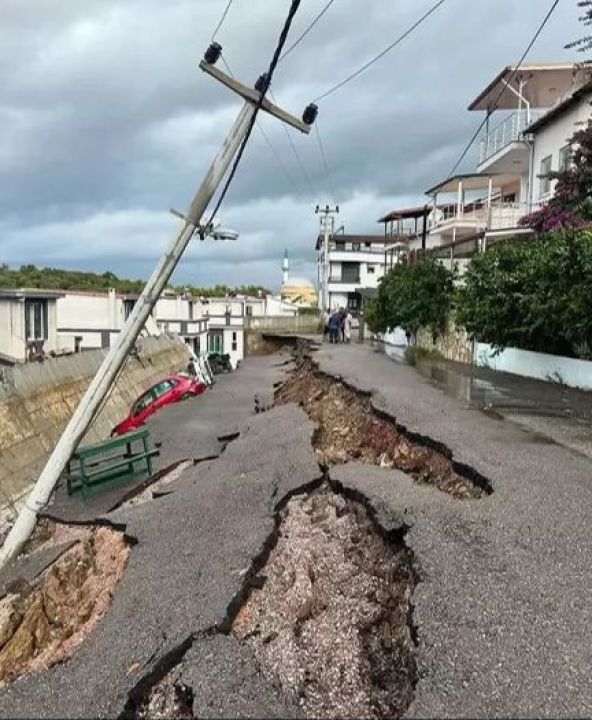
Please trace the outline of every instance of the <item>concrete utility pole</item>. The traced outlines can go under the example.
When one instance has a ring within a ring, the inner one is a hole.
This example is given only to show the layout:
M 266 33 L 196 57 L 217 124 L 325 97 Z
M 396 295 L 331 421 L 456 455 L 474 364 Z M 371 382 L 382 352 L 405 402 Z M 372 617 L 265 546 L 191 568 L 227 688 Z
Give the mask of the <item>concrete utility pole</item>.
M 319 235 L 323 235 L 323 259 L 321 269 L 321 275 L 322 279 L 321 286 L 321 308 L 326 312 L 330 312 L 328 287 L 329 277 L 329 241 L 334 233 L 335 215 L 339 213 L 339 206 L 332 208 L 328 205 L 321 209 L 317 204 L 315 214 L 319 215 L 320 225 L 320 231 Z
M 251 126 L 257 106 L 286 123 L 305 133 L 310 132 L 310 125 L 316 117 L 316 106 L 309 106 L 304 113 L 305 122 L 294 117 L 266 99 L 261 103 L 261 92 L 243 85 L 214 67 L 221 54 L 222 47 L 213 42 L 200 64 L 200 68 L 242 97 L 245 102 L 222 147 L 215 158 L 185 214 L 175 213 L 183 219 L 183 225 L 178 234 L 170 243 L 144 288 L 130 315 L 74 413 L 47 462 L 7 538 L 0 553 L 0 568 L 4 567 L 21 549 L 33 531 L 37 520 L 37 514 L 45 509 L 63 470 L 94 419 L 158 299 L 191 239 L 198 233 L 204 238 L 212 230 L 201 226 L 202 217 Z

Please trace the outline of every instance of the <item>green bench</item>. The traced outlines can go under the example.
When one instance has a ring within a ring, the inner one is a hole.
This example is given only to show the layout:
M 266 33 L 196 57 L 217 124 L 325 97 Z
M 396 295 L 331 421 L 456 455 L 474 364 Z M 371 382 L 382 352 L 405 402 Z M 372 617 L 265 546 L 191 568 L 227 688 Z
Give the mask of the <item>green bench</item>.
M 63 475 L 67 482 L 68 495 L 81 493 L 84 500 L 105 490 L 113 488 L 140 478 L 151 476 L 153 472 L 152 459 L 160 451 L 152 446 L 148 428 L 143 428 L 136 431 L 98 443 L 79 447 L 72 456 Z

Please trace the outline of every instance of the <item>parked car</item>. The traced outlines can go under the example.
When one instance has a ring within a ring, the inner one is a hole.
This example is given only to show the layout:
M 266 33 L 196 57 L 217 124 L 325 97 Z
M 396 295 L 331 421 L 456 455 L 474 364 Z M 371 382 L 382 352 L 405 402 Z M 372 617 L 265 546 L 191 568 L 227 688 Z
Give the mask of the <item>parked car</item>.
M 187 375 L 176 374 L 163 379 L 140 396 L 133 405 L 127 418 L 115 427 L 112 432 L 112 436 L 121 435 L 137 429 L 143 425 L 149 417 L 162 407 L 175 403 L 190 397 L 197 396 L 204 392 L 206 388 L 204 384 L 195 378 Z

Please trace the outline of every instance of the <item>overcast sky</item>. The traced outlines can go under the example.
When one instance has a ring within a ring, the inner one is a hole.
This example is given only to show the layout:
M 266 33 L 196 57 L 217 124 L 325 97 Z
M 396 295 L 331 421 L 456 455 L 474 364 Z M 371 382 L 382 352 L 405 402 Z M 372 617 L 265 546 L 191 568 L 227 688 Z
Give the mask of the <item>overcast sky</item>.
M 185 209 L 240 107 L 239 99 L 196 67 L 227 0 L 0 0 L 0 262 L 16 265 L 27 263 L 116 273 L 125 277 L 147 277 L 177 225 L 168 208 Z M 319 126 L 346 232 L 379 233 L 378 217 L 396 207 L 422 201 L 425 189 L 445 178 L 482 117 L 465 108 L 504 65 L 516 63 L 549 7 L 552 0 L 448 0 L 421 28 L 357 80 L 320 103 Z M 315 134 L 305 137 L 291 131 L 305 170 L 300 167 L 282 125 L 268 116 L 262 121 L 287 173 L 256 130 L 219 217 L 242 235 L 236 243 L 195 243 L 176 270 L 175 281 L 201 284 L 255 282 L 278 288 L 284 248 L 289 248 L 293 273 L 316 279 L 314 244 L 318 226 L 314 205 L 333 201 Z M 273 86 L 278 102 L 298 116 L 308 103 L 392 41 L 433 4 L 433 0 L 338 0 L 301 45 L 278 67 Z M 218 38 L 233 71 L 246 83 L 253 83 L 269 64 L 290 0 L 235 0 Z M 574 58 L 562 46 L 582 34 L 576 0 L 563 0 L 528 59 L 546 61 Z M 327 0 L 303 0 L 291 33 L 295 39 Z M 465 170 L 474 168 L 475 152 L 468 156 Z

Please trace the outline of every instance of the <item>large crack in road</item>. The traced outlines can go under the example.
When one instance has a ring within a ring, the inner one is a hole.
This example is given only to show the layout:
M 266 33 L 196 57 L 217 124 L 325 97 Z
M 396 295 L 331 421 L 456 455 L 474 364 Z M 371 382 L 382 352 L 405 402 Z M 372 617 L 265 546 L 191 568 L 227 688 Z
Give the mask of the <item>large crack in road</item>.
M 475 499 L 484 497 L 492 492 L 490 481 L 475 472 L 454 462 L 448 450 L 429 438 L 414 436 L 398 424 L 396 420 L 378 412 L 372 405 L 369 396 L 349 387 L 342 381 L 319 372 L 310 359 L 305 357 L 298 361 L 296 369 L 288 374 L 285 381 L 276 389 L 276 404 L 295 403 L 300 404 L 317 426 L 313 444 L 322 464 L 326 467 L 355 460 L 400 470 L 410 475 L 418 482 L 431 485 L 459 499 Z
M 399 717 L 412 701 L 415 678 L 411 616 L 411 596 L 415 581 L 411 555 L 401 536 L 386 539 L 361 503 L 334 492 L 328 483 L 323 483 L 316 491 L 292 497 L 280 513 L 277 542 L 259 576 L 261 587 L 253 589 L 234 620 L 232 634 L 251 649 L 262 672 L 272 683 L 278 683 L 291 702 L 308 717 Z
M 67 526 L 55 525 L 45 544 L 69 541 L 74 544 L 32 582 L 18 581 L 7 588 L 7 594 L 0 601 L 0 684 L 46 669 L 69 658 L 107 612 L 117 585 L 126 568 L 130 547 L 124 534 L 109 527 Z M 44 548 L 41 544 L 37 552 Z

